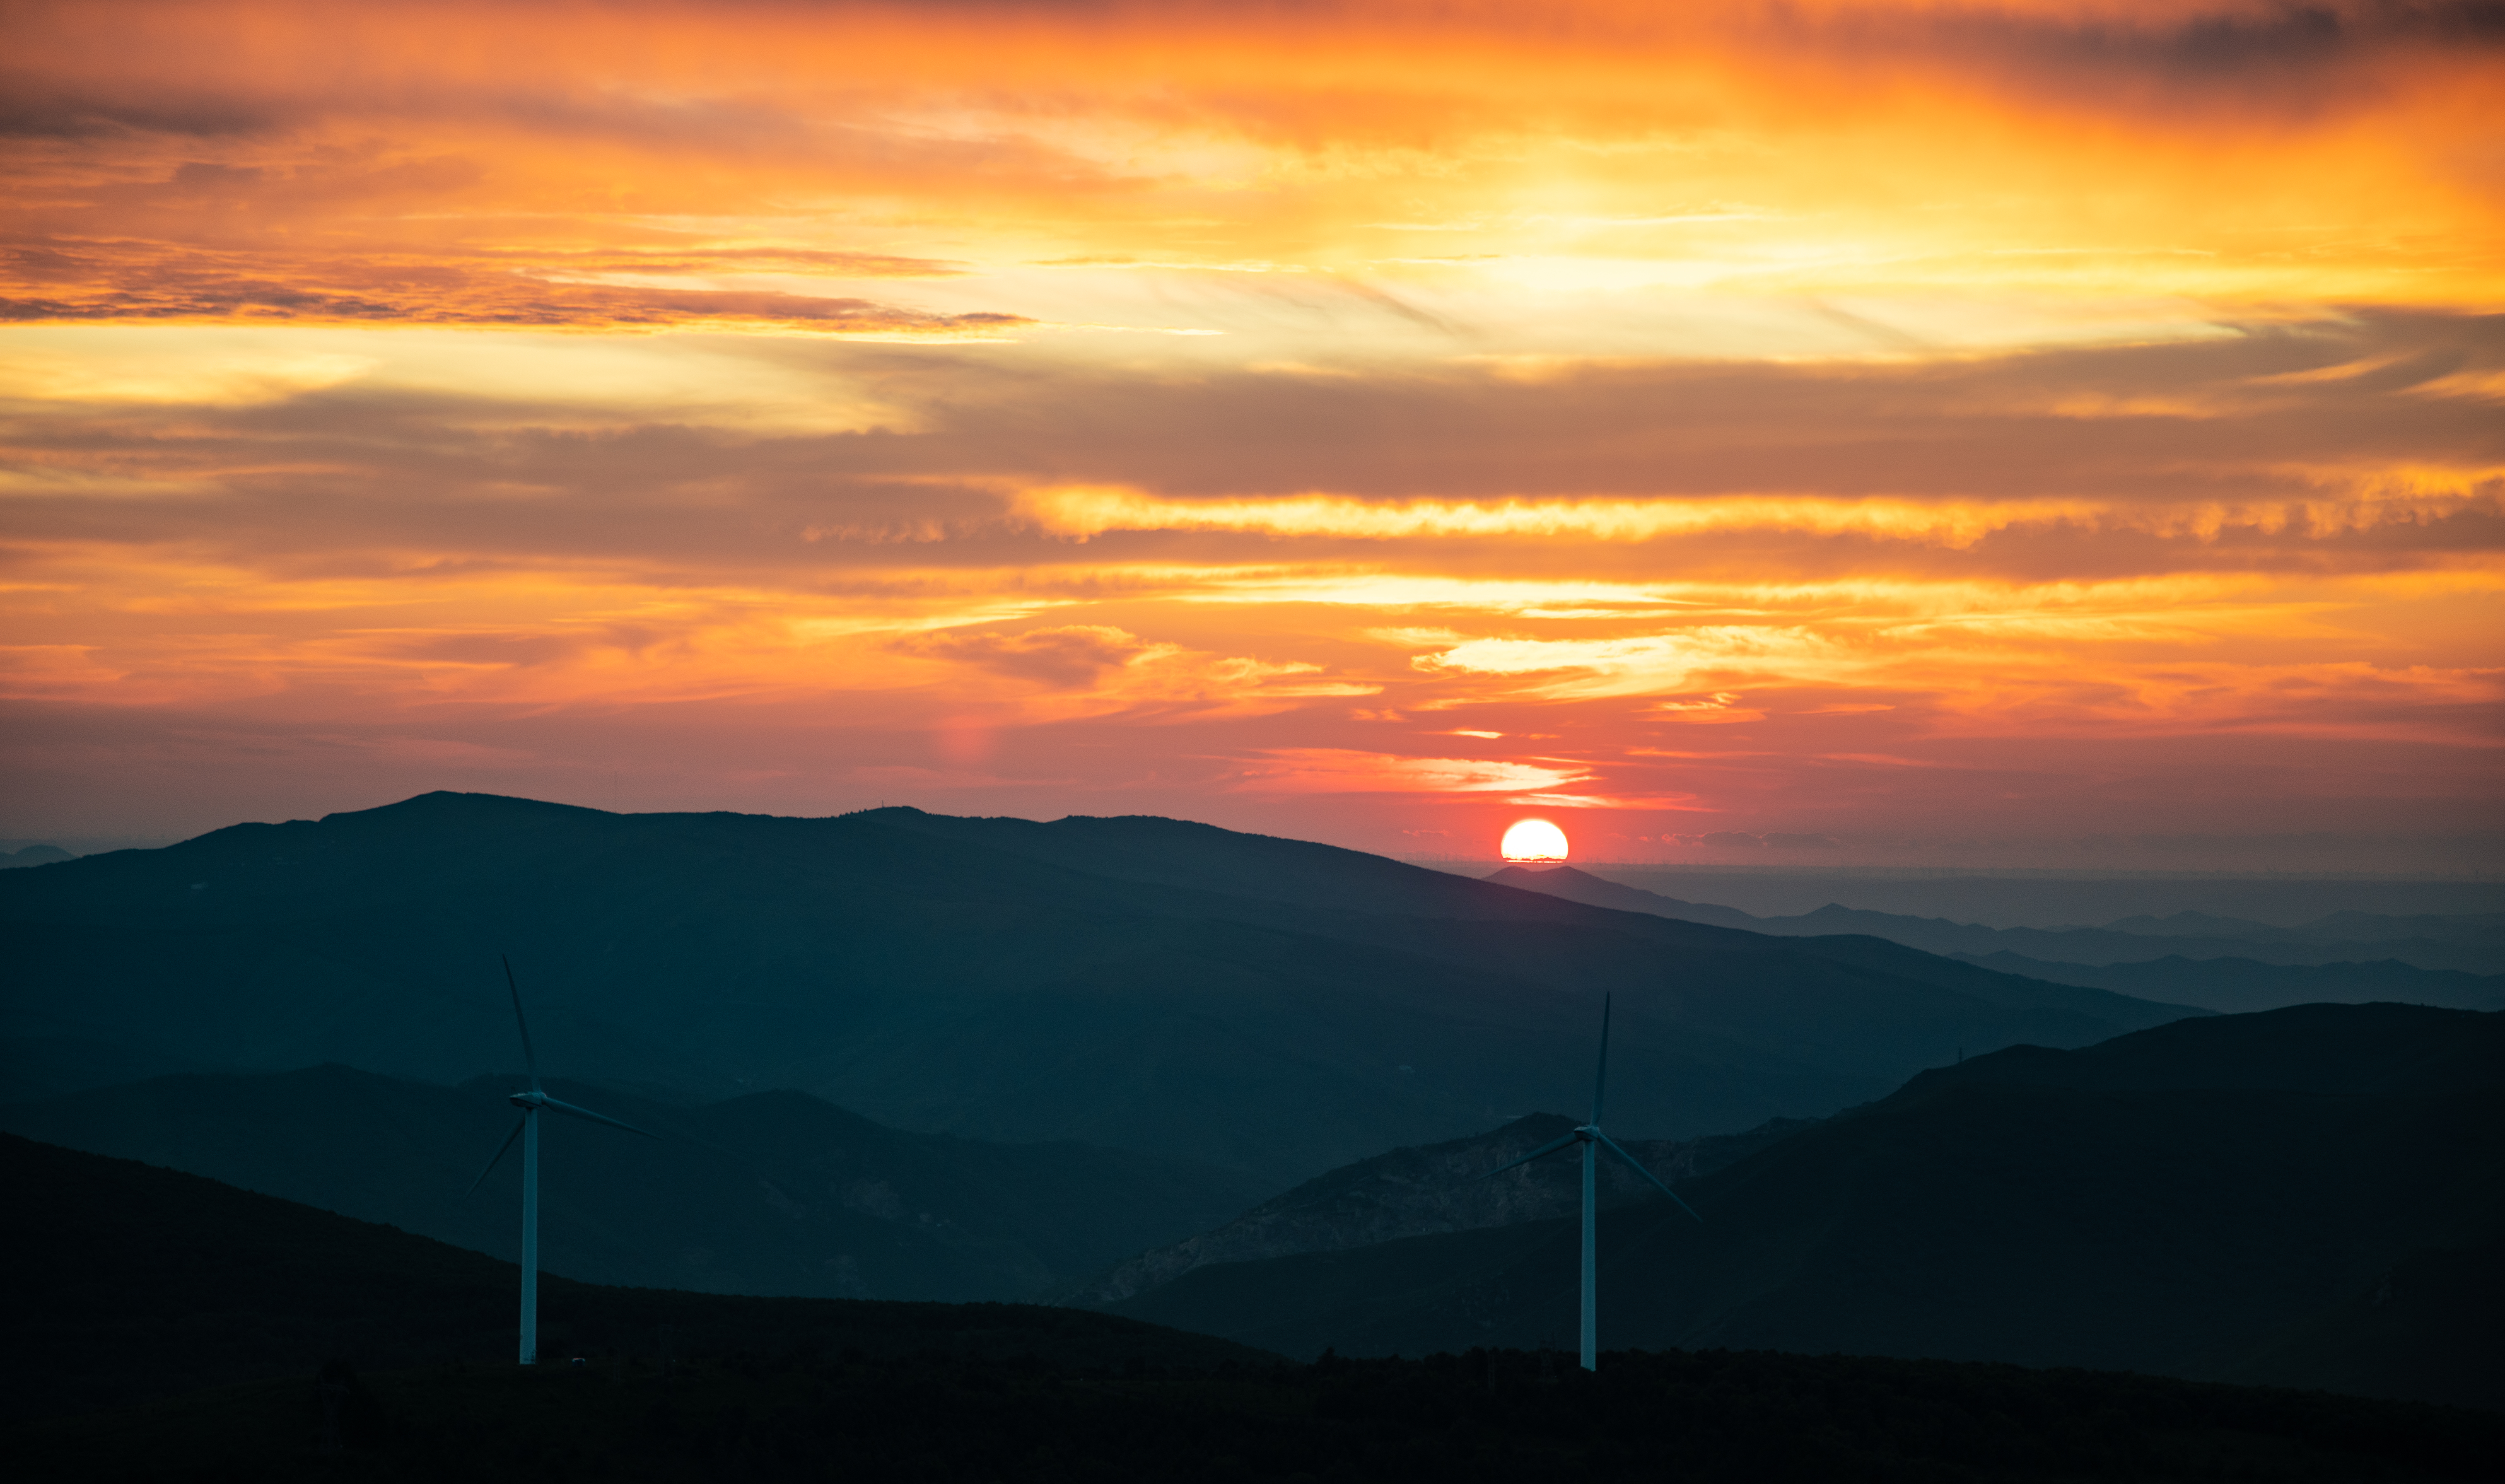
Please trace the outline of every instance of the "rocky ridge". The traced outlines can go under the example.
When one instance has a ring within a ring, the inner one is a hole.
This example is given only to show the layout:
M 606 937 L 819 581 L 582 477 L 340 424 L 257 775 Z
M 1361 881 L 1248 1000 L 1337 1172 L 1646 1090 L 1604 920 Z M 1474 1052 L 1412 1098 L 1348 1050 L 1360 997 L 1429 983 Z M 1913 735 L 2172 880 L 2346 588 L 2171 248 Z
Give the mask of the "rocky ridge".
M 1485 1175 L 1576 1127 L 1576 1120 L 1557 1113 L 1533 1113 L 1483 1134 L 1429 1146 L 1405 1148 L 1336 1169 L 1274 1197 L 1220 1227 L 1129 1258 L 1065 1295 L 1061 1302 L 1083 1307 L 1111 1304 L 1156 1289 L 1199 1267 L 1319 1252 L 1344 1251 L 1414 1236 L 1474 1230 L 1554 1219 L 1574 1213 L 1580 1200 L 1579 1163 L 1566 1150 L 1488 1180 Z M 1777 1118 L 1743 1133 L 1683 1140 L 1621 1140 L 1622 1146 L 1672 1185 L 1725 1166 L 1819 1120 Z M 1603 1159 L 1600 1199 L 1606 1209 L 1663 1197 L 1616 1160 Z

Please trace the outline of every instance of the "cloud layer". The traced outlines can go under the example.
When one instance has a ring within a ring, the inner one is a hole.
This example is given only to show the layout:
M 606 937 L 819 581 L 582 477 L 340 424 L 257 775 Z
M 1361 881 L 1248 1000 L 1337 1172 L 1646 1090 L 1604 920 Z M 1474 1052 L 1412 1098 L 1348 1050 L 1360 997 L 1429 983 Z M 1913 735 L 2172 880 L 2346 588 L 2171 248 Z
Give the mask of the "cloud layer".
M 1567 810 L 1605 854 L 1690 859 L 2283 864 L 2288 833 L 2332 866 L 2451 866 L 2494 841 L 2505 533 L 2505 343 L 2489 113 L 2505 28 L 2484 4 L 1562 7 L 677 6 L 18 6 L 0 142 L 0 605 L 15 834 L 140 832 L 363 804 L 418 787 L 495 787 L 618 805 L 1175 812 L 1390 849 L 1492 839 L 1515 810 Z

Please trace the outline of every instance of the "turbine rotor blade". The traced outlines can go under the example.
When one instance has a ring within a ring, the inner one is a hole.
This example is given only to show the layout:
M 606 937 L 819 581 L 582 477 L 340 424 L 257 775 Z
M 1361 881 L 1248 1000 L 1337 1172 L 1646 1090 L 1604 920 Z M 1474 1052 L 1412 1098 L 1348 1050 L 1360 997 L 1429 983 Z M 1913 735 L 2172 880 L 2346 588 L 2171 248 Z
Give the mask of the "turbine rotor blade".
M 1601 1123 L 1606 1069 L 1611 996 L 1605 993 L 1604 1017 L 1592 1113 L 1590 1123 L 1596 1127 Z
M 525 1056 L 526 1067 L 533 1092 L 540 1091 L 540 1081 L 536 1067 L 535 1056 L 529 1037 L 516 983 L 508 957 L 500 955 L 507 976 Z
M 520 1136 L 529 1116 L 525 1114 L 523 1120 L 517 1124 L 465 1193 L 465 1197 L 476 1190 Z
M 1594 1136 L 1602 1147 L 1614 1154 L 1672 1199 L 1683 1211 L 1700 1223 L 1703 1219 L 1668 1185 L 1631 1154 L 1605 1134 L 1595 1130 Z
M 1551 1153 L 1579 1142 L 1581 1135 L 1579 1130 L 1560 1137 L 1518 1158 L 1488 1172 L 1477 1179 L 1484 1180 Z
M 542 1105 L 546 1108 L 658 1140 L 660 1136 L 612 1117 L 543 1095 Z

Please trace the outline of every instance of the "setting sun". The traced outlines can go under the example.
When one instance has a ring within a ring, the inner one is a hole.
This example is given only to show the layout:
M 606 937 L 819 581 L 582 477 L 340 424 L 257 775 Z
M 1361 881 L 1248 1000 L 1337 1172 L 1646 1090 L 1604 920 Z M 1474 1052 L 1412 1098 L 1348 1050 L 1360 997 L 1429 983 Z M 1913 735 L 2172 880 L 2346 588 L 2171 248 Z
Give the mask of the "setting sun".
M 1505 831 L 1500 848 L 1503 858 L 1511 864 L 1562 864 L 1568 857 L 1569 847 L 1567 835 L 1548 820 L 1525 819 L 1514 824 Z

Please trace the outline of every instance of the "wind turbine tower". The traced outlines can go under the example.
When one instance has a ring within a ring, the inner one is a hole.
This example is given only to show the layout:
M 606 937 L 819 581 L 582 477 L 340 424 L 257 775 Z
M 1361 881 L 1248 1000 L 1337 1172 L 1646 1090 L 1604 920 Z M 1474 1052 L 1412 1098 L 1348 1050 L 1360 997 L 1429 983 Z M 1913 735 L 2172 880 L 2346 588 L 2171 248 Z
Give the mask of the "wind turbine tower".
M 522 1185 L 523 1217 L 519 1348 L 519 1364 L 536 1364 L 539 1260 L 539 1113 L 550 1110 L 652 1138 L 657 1137 L 624 1122 L 550 1097 L 543 1091 L 515 980 L 508 958 L 504 964 L 521 1041 L 529 1081 L 528 1091 L 512 1093 L 508 1100 L 522 1111 L 519 1122 L 474 1182 L 469 1193 L 474 1193 L 519 1138 L 523 1146 Z
M 1580 1362 L 1584 1370 L 1596 1370 L 1597 1351 L 1596 1297 L 1597 1187 L 1599 1153 L 1605 1148 L 1671 1198 L 1679 1208 L 1701 1223 L 1702 1218 L 1651 1172 L 1602 1131 L 1601 1124 L 1606 1072 L 1610 997 L 1605 996 L 1604 1016 L 1590 1122 L 1489 1173 L 1487 1179 L 1573 1145 L 1581 1146 Z

